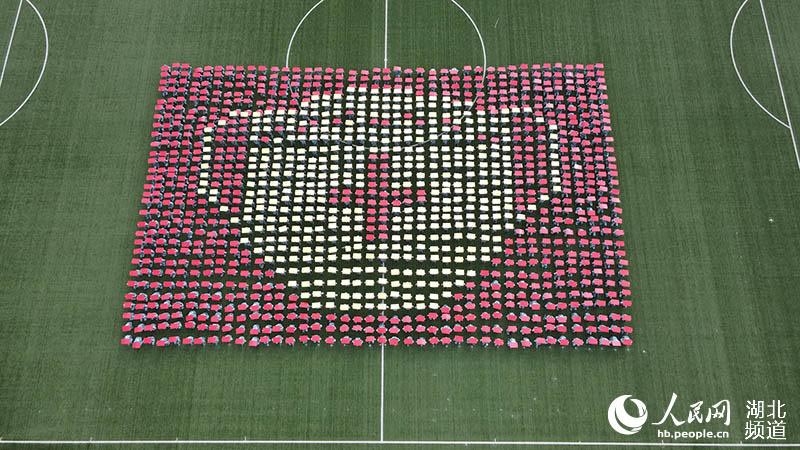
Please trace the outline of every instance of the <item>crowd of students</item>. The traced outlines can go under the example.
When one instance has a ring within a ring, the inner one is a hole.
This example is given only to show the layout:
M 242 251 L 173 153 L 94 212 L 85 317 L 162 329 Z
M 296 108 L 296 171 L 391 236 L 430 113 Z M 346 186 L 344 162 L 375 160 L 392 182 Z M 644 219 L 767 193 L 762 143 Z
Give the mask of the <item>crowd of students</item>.
M 250 346 L 314 344 L 371 345 L 477 345 L 497 347 L 584 346 L 617 347 L 631 345 L 630 293 L 616 166 L 602 65 L 542 65 L 432 70 L 392 68 L 365 70 L 225 66 L 202 67 L 174 64 L 162 68 L 148 166 L 126 297 L 122 344 L 134 347 L 232 343 Z

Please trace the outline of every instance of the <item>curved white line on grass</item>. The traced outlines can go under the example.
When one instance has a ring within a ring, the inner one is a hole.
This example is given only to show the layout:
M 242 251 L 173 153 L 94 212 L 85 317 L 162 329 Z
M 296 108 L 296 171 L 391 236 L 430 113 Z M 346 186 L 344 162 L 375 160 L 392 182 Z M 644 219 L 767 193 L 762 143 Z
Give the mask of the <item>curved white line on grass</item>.
M 294 30 L 291 36 L 287 49 L 285 61 L 285 67 L 289 68 L 289 62 L 292 45 L 296 35 L 299 30 L 309 15 L 321 4 L 326 0 L 320 0 L 310 8 L 302 18 L 297 25 Z
M 18 6 L 12 29 L 7 48 L 5 54 L 2 67 L 0 71 L 0 86 L 1 88 L 6 68 L 16 29 L 23 2 L 23 0 L 20 0 Z
M 291 36 L 287 49 L 285 61 L 285 67 L 289 67 L 290 56 L 293 43 L 297 33 L 305 21 L 314 10 L 326 0 L 320 0 L 308 10 L 298 23 Z M 478 27 L 468 12 L 455 0 L 450 1 L 459 8 L 466 16 L 474 28 L 478 36 L 481 45 L 483 61 L 483 68 L 485 69 L 487 65 L 487 59 L 485 43 Z M 388 23 L 388 15 L 385 19 Z
M 1 127 L 17 114 L 31 98 L 38 87 L 44 75 L 49 54 L 49 37 L 45 22 L 41 14 L 34 4 L 29 0 L 25 0 L 34 11 L 38 17 L 43 29 L 45 40 L 45 53 L 42 67 L 36 82 L 31 90 L 21 104 L 5 119 L 0 124 Z
M 798 146 L 797 141 L 792 123 L 787 101 L 784 90 L 781 76 L 773 43 L 772 36 L 770 32 L 763 0 L 759 0 L 762 16 L 767 34 L 775 70 L 779 88 L 786 116 L 786 121 L 788 125 L 793 146 L 796 156 L 796 160 L 798 164 L 798 168 L 800 168 L 800 151 L 798 151 Z
M 730 45 L 731 60 L 737 76 L 742 86 L 750 97 L 763 111 L 780 124 L 788 129 L 790 128 L 789 125 L 777 117 L 762 105 L 754 96 L 746 84 L 741 75 L 736 62 L 734 54 L 734 44 L 733 46 L 734 31 L 739 15 L 749 0 L 744 0 L 740 6 L 734 17 L 731 27 L 729 43 Z
M 474 28 L 478 36 L 482 51 L 483 63 L 482 67 L 484 76 L 482 79 L 485 79 L 485 73 L 487 66 L 487 57 L 485 44 L 481 32 L 471 16 L 456 0 L 451 0 L 452 3 L 457 6 L 468 19 Z M 441 134 L 440 132 L 435 138 L 429 139 L 424 142 L 416 144 L 410 147 L 412 149 L 422 146 L 429 143 L 433 140 L 438 138 Z M 454 124 L 459 125 L 465 116 L 462 112 L 460 117 L 454 120 Z M 470 106 L 463 113 L 470 112 L 473 108 L 475 103 L 474 100 Z M 485 84 L 484 82 L 480 88 L 482 90 Z
M 455 0 L 450 0 L 467 18 L 477 33 L 481 47 L 483 63 L 481 67 L 484 69 L 484 75 L 488 63 L 485 43 L 482 35 L 477 25 L 469 13 Z M 298 23 L 291 36 L 287 49 L 285 61 L 285 67 L 289 69 L 289 63 L 292 45 L 297 33 L 305 21 L 314 10 L 326 0 L 318 0 L 305 14 Z M 424 142 L 409 147 L 413 149 L 431 142 L 434 139 L 430 139 Z M 464 112 L 471 111 L 475 103 L 473 102 Z M 386 11 L 385 21 L 388 25 L 388 8 Z M 386 54 L 386 60 L 388 60 L 388 54 Z M 461 121 L 465 117 L 462 114 Z M 482 84 L 481 89 L 484 88 Z
M 478 27 L 471 16 L 456 0 L 451 0 L 451 2 L 457 6 L 466 16 L 474 28 L 478 36 L 481 46 L 482 50 L 483 62 L 483 66 L 482 66 L 485 71 L 487 63 L 486 49 L 484 41 L 481 33 Z

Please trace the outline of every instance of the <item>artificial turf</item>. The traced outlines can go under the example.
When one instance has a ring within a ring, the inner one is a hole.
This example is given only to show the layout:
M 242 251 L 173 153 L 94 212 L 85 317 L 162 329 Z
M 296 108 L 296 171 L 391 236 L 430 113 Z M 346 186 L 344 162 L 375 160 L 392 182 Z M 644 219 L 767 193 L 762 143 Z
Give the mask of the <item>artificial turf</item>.
M 626 393 L 646 401 L 657 421 L 674 391 L 683 410 L 693 401 L 732 400 L 731 442 L 743 441 L 746 399 L 780 399 L 788 405 L 787 441 L 800 443 L 800 386 L 798 285 L 800 281 L 800 173 L 788 131 L 757 108 L 741 87 L 732 66 L 728 42 L 731 22 L 741 1 L 538 1 L 462 0 L 484 37 L 489 65 L 554 62 L 604 63 L 618 159 L 633 294 L 634 344 L 630 350 L 568 350 L 514 351 L 475 348 L 387 349 L 385 355 L 385 440 L 659 441 L 652 426 L 630 438 L 609 429 L 605 412 L 611 399 Z M 160 65 L 178 61 L 194 64 L 283 64 L 290 35 L 313 1 L 211 1 L 33 0 L 48 24 L 50 51 L 43 80 L 27 105 L 0 130 L 0 437 L 4 439 L 378 439 L 380 427 L 380 350 L 319 347 L 251 349 L 234 347 L 133 351 L 119 345 L 122 303 L 145 168 Z M 389 0 L 388 64 L 406 67 L 447 67 L 481 63 L 480 43 L 471 24 L 453 4 L 444 0 Z M 291 52 L 290 65 L 368 68 L 384 64 L 384 1 L 328 0 L 312 13 L 298 32 Z M 758 1 L 751 0 L 740 16 L 735 35 L 736 60 L 755 97 L 779 117 L 785 117 Z M 0 118 L 14 110 L 34 84 L 43 58 L 44 38 L 35 13 L 24 3 L 0 92 Z M 793 0 L 764 1 L 791 117 L 800 125 L 800 3 Z M 18 1 L 6 0 L 0 4 L 0 50 L 7 45 Z

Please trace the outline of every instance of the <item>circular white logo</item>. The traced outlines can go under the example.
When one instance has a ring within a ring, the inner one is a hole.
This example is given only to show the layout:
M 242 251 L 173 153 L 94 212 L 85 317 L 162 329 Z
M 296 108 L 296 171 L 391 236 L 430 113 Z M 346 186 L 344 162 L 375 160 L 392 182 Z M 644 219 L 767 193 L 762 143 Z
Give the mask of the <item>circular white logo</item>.
M 608 411 L 608 421 L 611 427 L 618 433 L 625 435 L 632 435 L 638 432 L 646 422 L 648 414 L 645 404 L 641 401 L 632 397 L 631 395 L 622 395 L 613 400 L 609 406 Z M 625 403 L 629 398 L 637 409 L 637 416 L 629 415 L 625 408 Z

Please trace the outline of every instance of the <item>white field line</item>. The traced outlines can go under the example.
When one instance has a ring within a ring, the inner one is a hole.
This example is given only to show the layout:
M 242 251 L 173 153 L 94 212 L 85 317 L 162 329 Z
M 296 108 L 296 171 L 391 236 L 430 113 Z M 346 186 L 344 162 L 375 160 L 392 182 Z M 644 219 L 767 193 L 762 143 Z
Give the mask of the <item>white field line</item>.
M 13 40 L 23 2 L 23 0 L 20 0 L 14 21 L 6 52 L 4 58 L 2 68 L 0 71 L 0 88 L 2 85 L 6 68 L 12 45 Z
M 477 33 L 480 42 L 482 53 L 482 69 L 484 69 L 484 75 L 486 69 L 488 66 L 485 43 L 478 27 L 473 19 L 467 11 L 455 0 L 450 0 L 454 5 L 458 7 L 461 11 L 468 19 Z M 434 139 L 441 135 L 441 133 L 434 138 L 429 139 L 421 143 L 414 144 L 410 149 L 414 149 L 429 143 Z M 474 100 L 469 107 L 463 112 L 467 112 L 471 111 L 475 104 Z M 460 124 L 459 119 L 455 119 L 454 123 L 458 122 Z M 463 120 L 464 116 L 463 114 L 460 119 Z M 483 90 L 483 85 L 479 88 Z
M 301 27 L 304 22 L 311 13 L 321 4 L 326 0 L 320 0 L 310 8 L 298 23 L 293 32 L 289 41 L 286 54 L 285 63 L 285 67 L 289 68 L 289 62 L 292 45 L 296 35 L 298 31 Z
M 478 27 L 473 19 L 467 11 L 455 0 L 450 1 L 457 6 L 466 16 L 474 28 L 479 38 L 481 46 L 483 59 L 483 68 L 485 71 L 487 62 L 486 49 L 484 41 L 481 33 Z
M 36 82 L 31 90 L 19 106 L 6 118 L 0 123 L 0 128 L 18 113 L 30 99 L 38 87 L 44 75 L 49 54 L 49 37 L 45 22 L 40 12 L 39 11 L 30 0 L 25 0 L 28 4 L 35 12 L 42 26 L 45 40 L 45 53 L 42 67 Z
M 331 445 L 374 446 L 384 445 L 393 446 L 401 445 L 448 446 L 505 446 L 570 447 L 705 447 L 723 448 L 800 448 L 800 443 L 712 443 L 690 442 L 651 442 L 577 441 L 478 441 L 456 440 L 394 440 L 390 441 L 362 440 L 259 440 L 255 439 L 231 440 L 184 440 L 177 439 L 173 440 L 0 440 L 0 447 L 4 444 L 15 445 Z
M 231 440 L 92 440 L 4 440 L 0 437 L 0 446 L 5 444 L 12 445 L 168 445 L 172 444 L 207 445 L 378 445 L 482 446 L 596 446 L 619 447 L 641 446 L 652 447 L 705 447 L 728 448 L 800 448 L 800 443 L 718 443 L 682 442 L 625 442 L 603 441 L 497 441 L 439 440 L 400 440 L 388 441 L 383 439 L 384 389 L 384 346 L 381 351 L 381 439 L 377 441 L 373 440 L 255 440 L 251 439 Z M 45 60 L 38 79 L 32 90 L 23 102 L 0 126 L 4 124 L 19 111 L 32 95 L 38 86 L 44 73 L 49 52 L 49 39 L 47 29 L 41 14 L 30 0 L 23 0 L 28 3 L 37 15 L 42 25 L 45 36 Z M 740 12 L 748 0 L 744 0 L 734 19 L 731 31 L 731 54 L 740 82 L 751 97 L 762 109 L 774 119 L 791 130 L 791 126 L 778 119 L 758 102 L 752 95 L 740 76 L 733 54 L 733 30 Z M 297 32 L 307 18 L 324 0 L 318 0 L 306 13 L 295 28 L 288 45 L 285 64 L 288 68 L 292 44 Z M 761 6 L 773 56 L 782 96 L 788 119 L 788 108 L 783 90 L 762 1 Z M 451 0 L 468 18 L 478 34 L 481 44 L 485 69 L 486 65 L 486 54 L 485 45 L 480 31 L 472 18 L 456 0 Z M 797 150 L 794 134 L 792 133 L 793 141 Z M 17 20 L 22 2 L 21 0 L 17 15 Z M 385 15 L 385 23 L 388 23 L 388 15 Z M 385 36 L 385 60 L 387 54 Z M 9 58 L 7 50 L 5 59 Z
M 389 0 L 385 0 L 384 3 L 384 52 L 383 67 L 386 68 L 388 67 L 388 14 Z
M 731 60 L 737 76 L 742 86 L 750 97 L 763 111 L 780 124 L 789 129 L 789 125 L 777 117 L 766 108 L 761 103 L 752 93 L 742 77 L 737 65 L 734 53 L 734 30 L 739 16 L 745 6 L 749 0 L 744 0 L 735 14 L 731 27 L 729 41 Z
M 381 345 L 381 373 L 380 396 L 380 441 L 383 442 L 384 440 L 384 376 L 384 355 L 385 345 Z
M 800 152 L 798 152 L 798 147 L 796 138 L 792 124 L 785 93 L 783 88 L 782 81 L 771 34 L 769 28 L 763 0 L 759 0 L 762 15 L 767 33 L 769 43 L 781 96 L 783 103 L 787 122 L 790 133 L 793 146 L 795 152 L 798 169 L 800 169 Z

